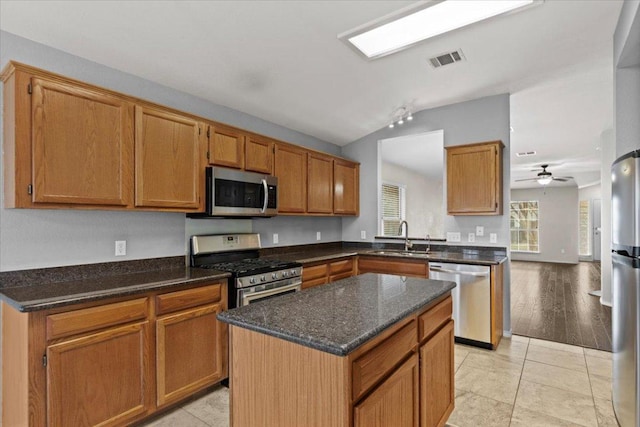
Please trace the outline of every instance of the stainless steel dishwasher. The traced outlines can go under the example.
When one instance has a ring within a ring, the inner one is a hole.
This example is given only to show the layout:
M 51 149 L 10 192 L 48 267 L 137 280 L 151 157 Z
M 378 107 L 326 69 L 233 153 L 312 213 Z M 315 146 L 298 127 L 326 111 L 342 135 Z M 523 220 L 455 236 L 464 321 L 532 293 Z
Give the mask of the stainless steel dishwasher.
M 434 262 L 429 264 L 429 275 L 430 279 L 454 281 L 457 286 L 452 290 L 454 329 L 455 342 L 463 343 L 492 349 L 491 338 L 491 309 L 490 266 L 484 266 Z

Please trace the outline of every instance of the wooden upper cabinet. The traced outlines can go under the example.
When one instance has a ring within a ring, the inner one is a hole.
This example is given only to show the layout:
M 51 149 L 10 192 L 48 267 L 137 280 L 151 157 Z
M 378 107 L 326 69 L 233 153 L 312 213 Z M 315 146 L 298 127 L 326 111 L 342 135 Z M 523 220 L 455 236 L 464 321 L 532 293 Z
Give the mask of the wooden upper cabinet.
M 242 169 L 245 163 L 245 134 L 237 129 L 216 124 L 210 126 L 208 131 L 209 141 L 209 164 L 216 165 Z
M 303 149 L 287 144 L 275 143 L 274 170 L 274 174 L 278 179 L 278 213 L 305 213 L 307 209 L 307 151 Z
M 54 203 L 96 205 L 126 206 L 132 203 L 132 184 L 133 108 L 131 104 L 116 96 L 60 82 L 35 77 L 31 79 L 32 91 L 32 154 L 33 189 L 32 199 L 34 203 Z M 28 165 L 15 165 L 16 169 Z
M 504 146 L 500 140 L 469 145 L 446 147 L 447 153 L 447 212 L 451 215 L 502 215 L 503 210 L 502 195 L 503 182 L 502 167 L 502 151 Z
M 359 215 L 359 164 L 338 159 L 334 159 L 334 213 L 342 215 Z
M 203 196 L 204 174 L 203 153 L 201 139 L 203 125 L 191 118 L 155 108 L 136 106 L 135 111 L 136 121 L 135 150 L 136 168 L 135 203 L 136 207 L 172 208 L 176 210 L 202 210 L 204 206 Z
M 245 170 L 269 174 L 273 174 L 274 142 L 266 138 L 260 137 L 253 135 L 248 135 L 245 140 Z
M 308 153 L 308 184 L 307 193 L 308 199 L 307 212 L 312 213 L 318 213 L 333 214 L 333 158 L 331 157 L 312 152 Z

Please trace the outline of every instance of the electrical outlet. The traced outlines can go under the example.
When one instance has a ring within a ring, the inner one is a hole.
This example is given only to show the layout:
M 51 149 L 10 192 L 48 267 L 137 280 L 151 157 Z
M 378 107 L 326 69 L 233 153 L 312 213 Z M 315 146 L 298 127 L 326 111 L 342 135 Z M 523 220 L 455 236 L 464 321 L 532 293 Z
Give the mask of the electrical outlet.
M 563 247 L 561 250 L 562 255 L 563 254 L 565 253 L 565 249 Z
M 484 227 L 482 226 L 476 226 L 476 233 L 474 233 L 478 236 L 484 236 Z
M 115 256 L 125 256 L 126 254 L 126 243 L 125 239 L 120 241 L 115 241 Z
M 361 239 L 364 239 L 362 240 L 366 239 L 366 230 L 361 230 Z
M 273 236 L 273 240 L 272 238 L 273 244 L 278 244 L 279 240 L 279 237 L 277 233 L 274 233 Z
M 321 232 L 319 231 L 317 231 L 316 236 L 316 240 L 320 241 L 321 239 Z
M 490 233 L 490 243 L 497 243 L 497 233 Z
M 447 232 L 446 237 L 447 235 L 447 239 L 445 240 L 452 242 L 460 242 L 461 240 L 461 233 L 459 232 Z
M 468 233 L 468 242 L 475 242 L 475 234 L 473 233 Z

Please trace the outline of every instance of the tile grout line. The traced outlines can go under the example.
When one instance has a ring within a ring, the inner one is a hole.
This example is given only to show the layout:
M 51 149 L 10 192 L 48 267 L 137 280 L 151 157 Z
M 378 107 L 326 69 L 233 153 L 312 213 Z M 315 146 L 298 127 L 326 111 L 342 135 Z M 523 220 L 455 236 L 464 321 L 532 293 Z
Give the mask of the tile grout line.
M 523 373 L 525 364 L 527 360 L 527 356 L 529 349 L 529 348 L 531 341 L 529 338 L 527 341 L 525 353 L 524 355 L 524 359 L 521 370 L 517 388 L 512 407 L 509 421 L 509 425 L 510 427 L 513 422 L 513 415 L 515 411 L 515 408 L 522 380 Z

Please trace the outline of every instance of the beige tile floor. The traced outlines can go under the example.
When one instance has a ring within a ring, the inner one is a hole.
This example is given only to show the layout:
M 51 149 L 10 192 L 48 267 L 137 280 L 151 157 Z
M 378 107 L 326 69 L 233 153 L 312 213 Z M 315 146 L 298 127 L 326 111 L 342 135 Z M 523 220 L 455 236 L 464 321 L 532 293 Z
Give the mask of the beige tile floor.
M 542 340 L 514 336 L 510 339 L 503 339 L 496 352 L 455 344 L 456 392 L 456 408 L 449 420 L 449 426 L 465 427 L 500 426 L 525 427 L 581 426 L 590 427 L 617 427 L 611 403 L 611 353 Z M 146 424 L 147 427 L 228 427 L 228 389 L 219 386 L 209 394 L 187 403 L 158 419 Z

